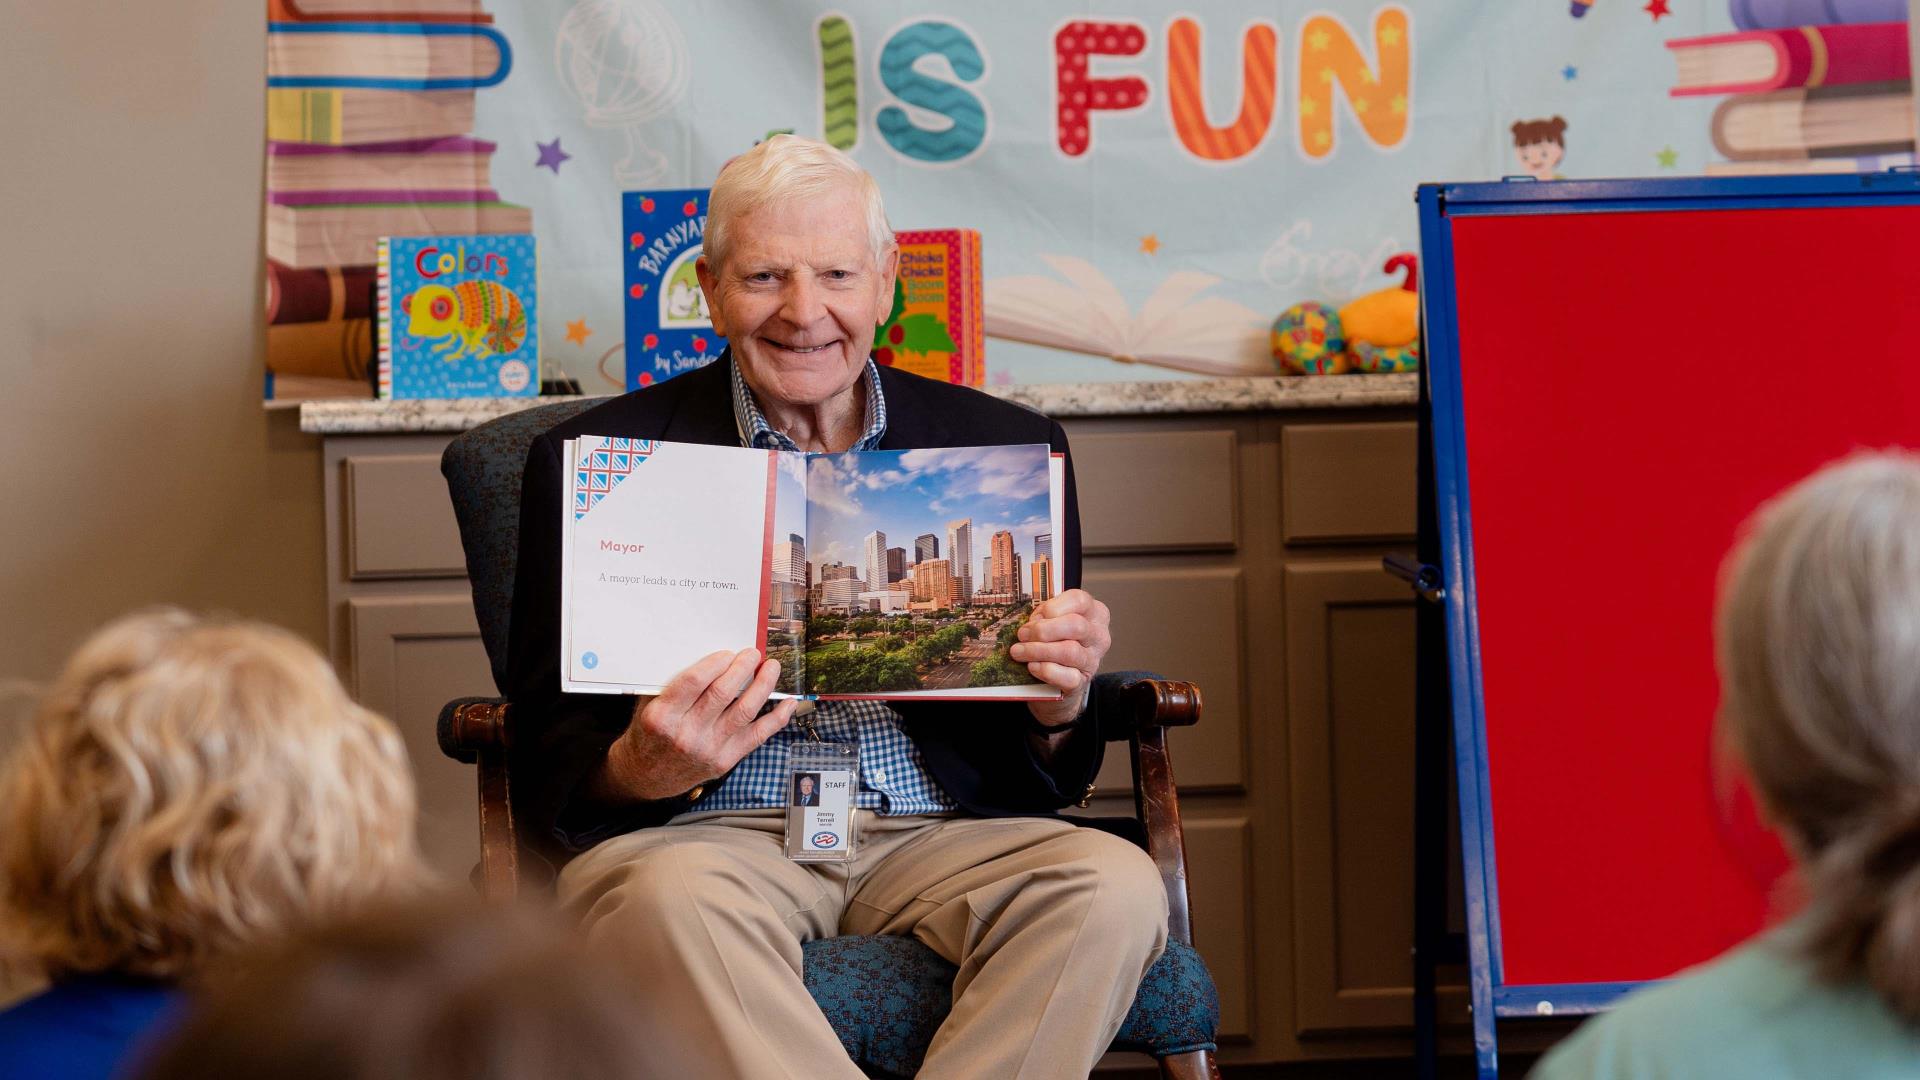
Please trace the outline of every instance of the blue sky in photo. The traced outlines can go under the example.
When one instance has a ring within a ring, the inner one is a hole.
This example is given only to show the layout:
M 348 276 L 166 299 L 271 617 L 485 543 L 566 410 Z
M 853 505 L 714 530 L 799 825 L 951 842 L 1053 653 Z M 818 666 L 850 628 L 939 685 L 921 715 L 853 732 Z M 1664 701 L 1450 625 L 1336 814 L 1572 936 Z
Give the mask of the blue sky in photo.
M 1048 446 L 1033 445 L 874 452 L 814 456 L 809 460 L 807 483 L 810 506 L 808 559 L 817 567 L 832 560 L 864 567 L 864 538 L 876 528 L 886 535 L 886 546 L 906 549 L 908 566 L 912 565 L 915 539 L 924 532 L 939 536 L 941 557 L 949 557 L 946 530 L 949 521 L 971 517 L 973 525 L 972 563 L 975 575 L 994 531 L 1011 530 L 1024 567 L 1031 560 L 1035 535 L 1050 532 Z

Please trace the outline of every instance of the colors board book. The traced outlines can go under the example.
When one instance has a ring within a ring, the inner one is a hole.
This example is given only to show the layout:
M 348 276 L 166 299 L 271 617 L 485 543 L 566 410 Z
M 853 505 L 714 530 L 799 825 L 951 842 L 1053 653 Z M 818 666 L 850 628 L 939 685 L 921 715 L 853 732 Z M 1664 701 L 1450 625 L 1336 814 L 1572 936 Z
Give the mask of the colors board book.
M 474 129 L 475 93 L 472 89 L 421 91 L 365 89 L 305 89 L 271 88 L 267 92 L 267 136 L 270 140 L 332 145 L 359 144 L 460 136 Z
M 1742 30 L 1776 29 L 1856 23 L 1902 22 L 1908 19 L 1908 0 L 1730 0 L 1729 13 L 1736 27 Z
M 375 22 L 273 22 L 268 25 L 268 86 L 296 88 L 352 88 L 430 91 L 488 87 L 503 81 L 511 70 L 512 52 L 505 36 L 489 26 L 467 23 Z
M 527 208 L 499 202 L 425 202 L 400 199 L 381 203 L 290 205 L 277 193 L 266 208 L 266 245 L 268 257 L 295 269 L 375 263 L 376 245 L 381 236 L 531 233 L 533 217 Z
M 1808 156 L 1848 156 L 1905 152 L 1914 149 L 1913 105 L 1909 88 L 1904 84 L 1861 84 L 1857 86 L 1788 90 L 1731 97 L 1717 106 L 1710 131 L 1717 151 L 1729 159 L 1775 159 Z
M 1909 51 L 1906 22 L 1806 26 L 1780 30 L 1761 30 L 1675 40 L 1667 43 L 1679 70 L 1672 96 L 1761 92 L 1796 87 L 1815 87 L 1900 80 L 1909 77 Z
M 539 394 L 535 240 L 530 234 L 382 237 L 376 255 L 378 362 L 375 391 L 380 398 L 402 399 L 531 396 Z
M 497 144 L 461 136 L 444 138 L 388 141 L 351 146 L 326 145 L 303 142 L 269 141 L 267 153 L 267 186 L 270 191 L 366 191 L 389 190 L 478 191 L 490 187 L 490 161 Z
M 896 233 L 898 252 L 895 307 L 873 343 L 876 361 L 930 378 L 965 386 L 983 386 L 985 378 L 980 232 L 970 229 L 903 230 Z
M 706 220 L 708 188 L 627 192 L 621 196 L 623 237 L 621 242 L 625 317 L 626 386 L 631 391 L 700 367 L 719 357 L 727 343 L 715 333 L 694 266 L 702 248 Z

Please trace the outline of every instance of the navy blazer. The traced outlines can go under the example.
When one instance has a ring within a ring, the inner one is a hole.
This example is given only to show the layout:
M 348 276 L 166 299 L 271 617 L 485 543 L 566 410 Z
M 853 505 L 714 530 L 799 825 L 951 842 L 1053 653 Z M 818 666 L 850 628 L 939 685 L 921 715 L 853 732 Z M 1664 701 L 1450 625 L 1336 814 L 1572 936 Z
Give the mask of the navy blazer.
M 532 442 L 523 478 L 519 550 L 509 634 L 509 694 L 515 705 L 512 793 L 530 837 L 550 834 L 568 850 L 579 851 L 612 835 L 659 824 L 698 805 L 683 798 L 616 805 L 596 804 L 581 788 L 629 724 L 634 701 L 628 696 L 564 694 L 559 691 L 563 440 L 588 434 L 720 445 L 739 445 L 727 356 L 701 369 L 600 404 L 556 426 Z M 934 777 L 966 812 L 979 816 L 1048 815 L 1087 796 L 1100 765 L 1104 745 L 1097 710 L 1090 704 L 1075 733 L 1043 763 L 1025 732 L 1029 711 L 1023 702 L 902 701 L 891 702 Z M 1065 454 L 1069 445 L 1062 427 L 1042 414 L 970 389 L 880 367 L 889 425 L 878 447 L 887 450 L 1044 443 Z M 1080 529 L 1071 457 L 1067 458 L 1063 537 L 1056 538 L 1066 588 L 1080 585 Z

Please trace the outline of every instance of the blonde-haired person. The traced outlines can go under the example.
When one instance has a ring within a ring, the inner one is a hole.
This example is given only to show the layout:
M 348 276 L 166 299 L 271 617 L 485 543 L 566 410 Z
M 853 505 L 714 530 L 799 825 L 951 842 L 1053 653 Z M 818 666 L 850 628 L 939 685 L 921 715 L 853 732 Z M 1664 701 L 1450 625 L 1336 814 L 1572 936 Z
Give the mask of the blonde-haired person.
M 1670 982 L 1633 995 L 1611 1012 L 1588 1023 L 1540 1064 L 1535 1078 L 1920 1077 L 1920 456 L 1892 453 L 1860 456 L 1829 467 L 1783 493 L 1755 515 L 1725 577 L 1716 628 L 1722 690 L 1721 737 L 1747 770 L 1764 806 L 1794 854 L 1809 905 L 1799 917 Z
M 388 889 L 420 880 L 414 838 L 415 794 L 400 738 L 386 721 L 352 703 L 323 659 L 303 641 L 274 627 L 162 610 L 123 617 L 86 640 L 42 698 L 34 722 L 0 774 L 0 959 L 45 974 L 52 988 L 0 1014 L 0 1072 L 13 1079 L 109 1077 L 178 1004 L 183 986 L 217 960 L 315 918 L 343 912 Z

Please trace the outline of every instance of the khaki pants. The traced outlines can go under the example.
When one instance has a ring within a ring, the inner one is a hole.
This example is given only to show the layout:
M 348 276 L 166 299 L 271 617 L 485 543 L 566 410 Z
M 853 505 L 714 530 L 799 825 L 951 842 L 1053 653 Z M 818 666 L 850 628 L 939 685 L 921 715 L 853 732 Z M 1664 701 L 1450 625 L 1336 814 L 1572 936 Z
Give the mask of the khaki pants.
M 802 983 L 802 941 L 845 934 L 909 934 L 958 967 L 952 1012 L 931 1041 L 922 1078 L 1084 1078 L 1116 1033 L 1145 971 L 1166 945 L 1166 899 L 1158 873 L 1143 851 L 1111 835 L 1058 820 L 1032 818 L 884 817 L 860 810 L 856 858 L 849 863 L 796 863 L 784 857 L 784 810 L 696 815 L 603 842 L 570 864 L 559 878 L 560 897 L 598 946 L 620 951 L 657 992 L 636 1006 L 633 1018 L 660 1052 L 649 1075 L 673 1077 L 822 1080 L 861 1077 Z

